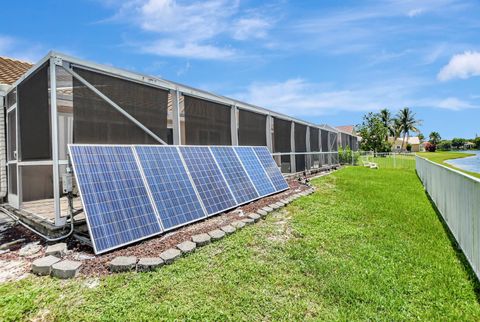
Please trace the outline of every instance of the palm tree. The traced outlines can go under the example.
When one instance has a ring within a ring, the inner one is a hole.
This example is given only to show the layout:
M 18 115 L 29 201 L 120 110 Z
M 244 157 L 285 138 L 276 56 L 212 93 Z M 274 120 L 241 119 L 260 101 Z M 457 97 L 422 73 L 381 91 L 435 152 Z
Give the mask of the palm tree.
M 439 133 L 437 132 L 431 132 L 429 135 L 429 139 L 430 143 L 435 144 L 433 145 L 437 145 L 441 140 L 441 137 Z
M 419 133 L 418 125 L 419 126 L 421 125 L 421 121 L 415 119 L 415 114 L 410 108 L 406 107 L 405 107 L 398 112 L 397 116 L 403 136 L 402 148 L 404 148 L 406 140 L 408 140 L 409 135 L 411 131 Z
M 388 136 L 393 136 L 394 134 L 393 120 L 391 114 L 391 113 L 387 108 L 383 108 L 385 109 L 380 110 L 379 116 L 384 126 L 387 128 L 388 132 L 385 138 L 385 141 L 388 141 Z
M 398 118 L 394 118 L 393 121 L 393 138 L 394 136 L 393 143 L 395 144 L 397 139 L 401 136 L 402 132 L 402 127 L 400 122 Z

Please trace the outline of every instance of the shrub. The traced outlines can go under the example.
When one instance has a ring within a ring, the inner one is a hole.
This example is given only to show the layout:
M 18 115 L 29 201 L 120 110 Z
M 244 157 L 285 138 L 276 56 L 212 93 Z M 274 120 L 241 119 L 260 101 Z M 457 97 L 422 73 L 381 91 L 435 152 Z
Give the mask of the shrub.
M 443 140 L 437 145 L 437 149 L 441 151 L 450 151 L 451 149 L 451 142 L 448 140 Z
M 436 145 L 433 144 L 429 142 L 426 142 L 425 145 L 425 150 L 428 152 L 435 152 L 436 150 Z
M 407 144 L 406 149 L 408 152 L 411 152 L 412 148 L 412 145 L 411 144 Z

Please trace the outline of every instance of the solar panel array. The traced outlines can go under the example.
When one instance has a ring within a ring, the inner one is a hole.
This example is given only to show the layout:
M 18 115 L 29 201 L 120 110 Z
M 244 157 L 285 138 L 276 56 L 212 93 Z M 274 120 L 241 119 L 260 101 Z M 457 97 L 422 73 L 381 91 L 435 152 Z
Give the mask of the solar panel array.
M 70 144 L 69 149 L 95 253 L 99 254 L 213 215 L 265 196 L 285 190 L 289 187 L 266 147 L 244 147 L 170 146 L 82 145 Z

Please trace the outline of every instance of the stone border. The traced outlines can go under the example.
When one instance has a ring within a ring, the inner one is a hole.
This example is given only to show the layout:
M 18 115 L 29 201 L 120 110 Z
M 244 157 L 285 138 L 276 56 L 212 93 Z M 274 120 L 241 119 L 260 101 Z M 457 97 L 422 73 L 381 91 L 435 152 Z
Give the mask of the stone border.
M 198 248 L 222 239 L 240 230 L 248 225 L 252 225 L 267 217 L 267 215 L 287 205 L 297 199 L 312 194 L 316 188 L 310 187 L 310 189 L 295 193 L 283 199 L 248 214 L 242 219 L 208 232 L 191 236 L 191 240 L 187 240 L 178 244 L 173 248 L 167 249 L 156 257 L 142 258 L 138 259 L 134 256 L 117 256 L 109 263 L 110 273 L 131 272 L 144 272 L 156 270 L 166 265 L 173 264 L 176 260 L 193 252 Z M 39 275 L 51 275 L 58 278 L 72 278 L 77 276 L 81 263 L 67 260 L 63 261 L 59 258 L 51 255 L 46 257 L 40 258 L 33 262 L 32 269 L 33 273 Z M 56 245 L 51 246 L 48 253 L 63 257 L 67 251 L 65 244 L 60 243 Z

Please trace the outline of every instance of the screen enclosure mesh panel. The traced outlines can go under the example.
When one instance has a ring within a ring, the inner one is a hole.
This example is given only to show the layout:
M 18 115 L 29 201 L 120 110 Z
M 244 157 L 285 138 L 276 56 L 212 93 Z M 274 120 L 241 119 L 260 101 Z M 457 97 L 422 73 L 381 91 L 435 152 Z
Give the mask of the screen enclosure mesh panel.
M 134 155 L 132 147 L 126 146 L 69 146 L 76 177 L 78 183 L 87 220 L 94 247 L 95 253 L 101 253 L 138 240 L 152 236 L 161 232 L 161 228 L 150 200 Z
M 234 150 L 230 147 L 217 147 L 219 146 L 210 148 L 219 166 L 230 186 L 230 188 L 234 195 L 238 203 L 242 203 L 250 201 L 259 197 L 259 195 L 237 156 Z M 272 157 L 269 158 L 274 162 Z
M 165 230 L 206 217 L 206 215 L 199 200 L 181 159 L 180 155 L 176 147 L 170 146 L 161 147 L 159 146 L 136 146 L 135 150 L 137 154 L 145 177 L 151 192 L 163 226 Z
M 69 144 L 69 150 L 87 221 L 95 252 L 99 254 L 195 221 L 259 198 L 288 188 L 287 184 L 267 149 L 263 147 L 156 146 L 150 145 L 87 145 Z
M 254 150 L 260 162 L 265 170 L 276 190 L 279 191 L 287 189 L 288 185 L 268 150 L 266 147 L 253 147 Z
M 243 164 L 250 178 L 254 184 L 260 196 L 268 195 L 276 191 L 275 189 L 261 164 L 252 147 L 234 147 L 235 151 L 236 151 L 239 158 Z
M 209 215 L 214 214 L 233 207 L 237 205 L 227 183 L 224 179 L 222 173 L 218 167 L 209 148 L 204 146 L 200 147 L 182 147 L 179 148 L 202 200 Z

